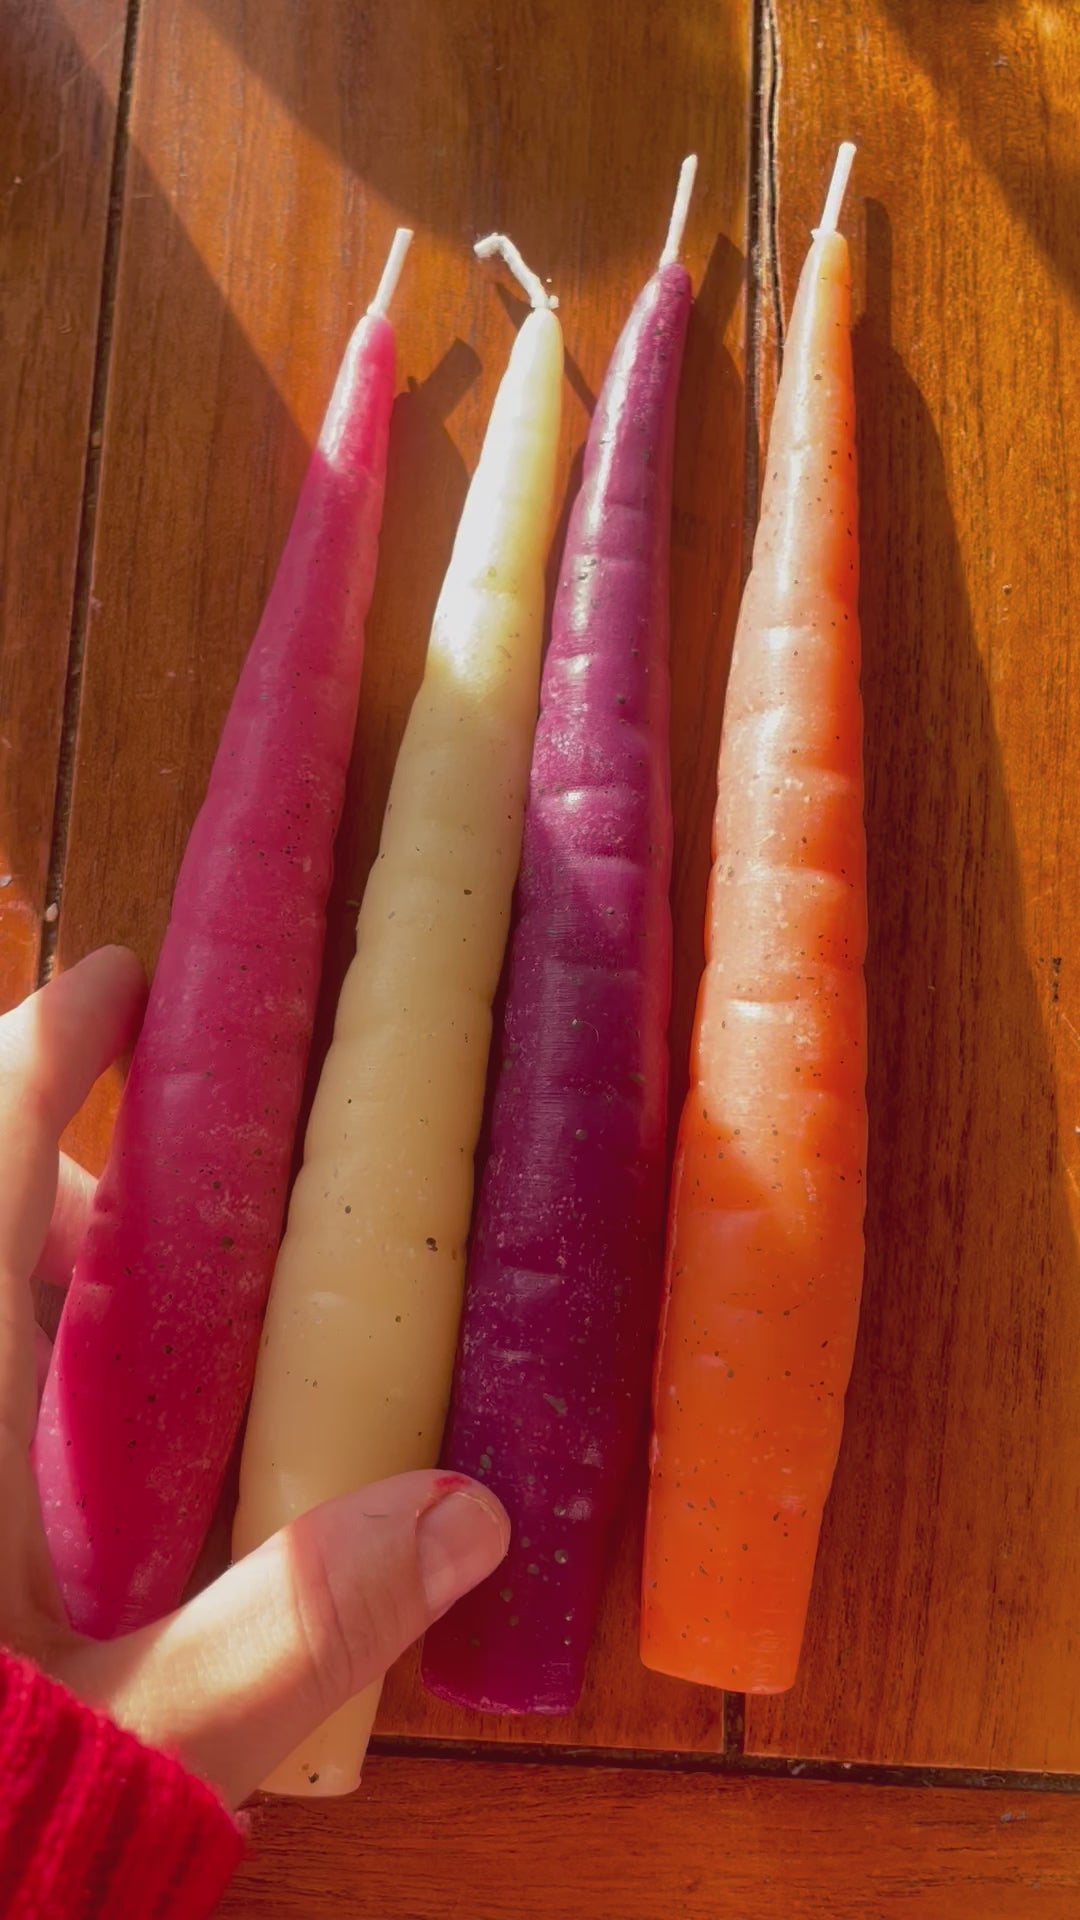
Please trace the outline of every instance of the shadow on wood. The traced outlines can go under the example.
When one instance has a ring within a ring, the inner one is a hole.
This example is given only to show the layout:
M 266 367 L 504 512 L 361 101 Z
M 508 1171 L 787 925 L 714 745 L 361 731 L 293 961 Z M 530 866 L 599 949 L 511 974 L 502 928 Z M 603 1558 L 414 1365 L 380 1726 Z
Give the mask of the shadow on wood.
M 1075 7 L 1065 0 L 1018 8 L 1012 0 L 985 0 L 965 6 L 942 6 L 939 0 L 881 0 L 886 12 L 904 38 L 911 56 L 956 118 L 1075 301 L 1080 297 L 1080 177 L 1073 106 L 1080 35 Z

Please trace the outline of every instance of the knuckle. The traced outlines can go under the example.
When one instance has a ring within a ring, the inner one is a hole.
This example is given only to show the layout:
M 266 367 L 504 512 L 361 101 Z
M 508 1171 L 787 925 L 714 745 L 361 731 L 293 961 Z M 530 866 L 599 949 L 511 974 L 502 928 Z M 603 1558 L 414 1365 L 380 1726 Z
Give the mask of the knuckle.
M 321 1705 L 346 1697 L 351 1690 L 353 1659 L 351 1639 L 335 1591 L 331 1572 L 317 1532 L 301 1522 L 296 1524 L 297 1550 L 292 1562 L 292 1603 L 301 1655 Z
M 419 1608 L 413 1602 L 419 1585 L 414 1568 L 401 1568 L 401 1578 L 390 1578 L 385 1568 L 378 1578 L 357 1577 L 355 1568 L 344 1570 L 329 1547 L 328 1537 L 313 1515 L 296 1524 L 298 1532 L 294 1600 L 298 1628 L 307 1661 L 324 1702 L 339 1704 L 380 1676 L 423 1626 L 423 1620 L 412 1621 Z

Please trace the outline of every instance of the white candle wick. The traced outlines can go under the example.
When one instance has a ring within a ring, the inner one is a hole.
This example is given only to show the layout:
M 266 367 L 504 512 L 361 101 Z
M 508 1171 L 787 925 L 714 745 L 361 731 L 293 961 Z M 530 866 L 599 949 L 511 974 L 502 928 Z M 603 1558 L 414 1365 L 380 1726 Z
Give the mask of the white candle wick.
M 813 229 L 814 237 L 831 234 L 836 231 L 856 151 L 855 143 L 845 142 L 840 145 L 821 220 L 817 228 Z
M 694 186 L 698 164 L 697 154 L 691 154 L 683 160 L 681 167 L 666 240 L 659 262 L 661 268 L 678 261 L 687 217 Z
M 482 259 L 500 256 L 528 296 L 533 309 L 556 309 L 559 303 L 557 296 L 548 293 L 539 277 L 528 267 L 514 243 L 505 234 L 493 233 L 474 243 L 474 253 Z
M 368 308 L 368 314 L 385 317 L 397 286 L 404 261 L 413 237 L 413 230 L 398 228 L 395 233 L 376 292 Z

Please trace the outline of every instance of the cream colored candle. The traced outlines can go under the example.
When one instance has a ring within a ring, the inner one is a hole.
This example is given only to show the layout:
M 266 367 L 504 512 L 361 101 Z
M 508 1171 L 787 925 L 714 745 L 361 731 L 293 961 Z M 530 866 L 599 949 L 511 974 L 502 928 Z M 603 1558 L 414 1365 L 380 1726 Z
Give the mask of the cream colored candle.
M 236 1557 L 318 1502 L 391 1474 L 436 1463 L 450 1394 L 495 992 L 507 936 L 538 700 L 545 566 L 551 524 L 561 396 L 562 332 L 543 289 L 499 236 L 477 250 L 504 252 L 533 299 L 497 395 L 436 611 L 424 675 L 400 748 L 376 860 L 357 921 L 357 952 L 343 985 L 332 1044 L 321 1075 L 271 1292 L 245 1443 L 233 1544 Z M 371 1687 L 331 1720 L 266 1783 L 277 1792 L 339 1794 L 355 1788 L 379 1692 Z

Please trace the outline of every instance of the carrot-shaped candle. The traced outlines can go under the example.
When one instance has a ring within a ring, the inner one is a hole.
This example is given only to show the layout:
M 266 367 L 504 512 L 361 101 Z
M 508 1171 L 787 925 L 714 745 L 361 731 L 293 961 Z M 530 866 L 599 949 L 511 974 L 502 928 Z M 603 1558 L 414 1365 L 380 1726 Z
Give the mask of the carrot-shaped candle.
M 147 1010 L 87 1234 L 64 1311 L 39 1419 L 34 1454 L 52 1556 L 72 1624 L 100 1638 L 146 1624 L 177 1604 L 210 1522 L 251 1383 L 263 1310 L 278 1242 L 321 964 L 334 832 L 341 812 L 360 684 L 364 623 L 374 583 L 394 379 L 394 339 L 386 311 L 411 235 L 400 230 L 375 299 L 349 343 L 272 589 L 228 713 L 205 798 L 185 851 Z
M 668 605 L 674 414 L 692 287 L 677 255 L 696 162 L 684 164 L 668 245 L 627 320 L 596 405 L 561 565 L 533 761 L 488 1159 L 480 1185 L 445 1462 L 485 1480 L 506 1504 L 514 1526 L 510 1554 L 498 1574 L 457 1605 L 427 1636 L 422 1674 L 429 1691 L 483 1711 L 562 1713 L 579 1697 L 613 1519 L 643 1415 L 662 1259 L 668 1017 L 671 982 Z
M 548 297 L 507 242 L 492 241 L 513 262 L 535 305 L 517 336 L 496 400 L 434 617 L 425 673 L 400 747 L 376 861 L 367 884 L 357 926 L 357 953 L 342 987 L 333 1039 L 317 1091 L 271 1294 L 243 1455 L 233 1552 L 243 1554 L 300 1511 L 368 1481 L 436 1462 L 449 1398 L 492 1020 L 519 858 L 531 746 L 536 722 L 544 595 L 560 414 L 562 335 Z M 373 1687 L 331 1720 L 267 1783 L 274 1791 L 344 1793 L 356 1786 L 378 1691 Z
M 643 1579 L 642 1657 L 649 1667 L 696 1682 L 759 1693 L 788 1689 L 796 1673 L 824 1503 L 836 1465 L 861 1293 L 866 1142 L 864 960 L 866 929 L 856 483 L 848 247 L 835 229 L 854 149 L 844 145 L 801 278 L 784 350 L 751 574 L 742 601 L 724 715 L 703 979 L 674 1174 L 664 1305 L 654 1385 L 654 1431 Z

